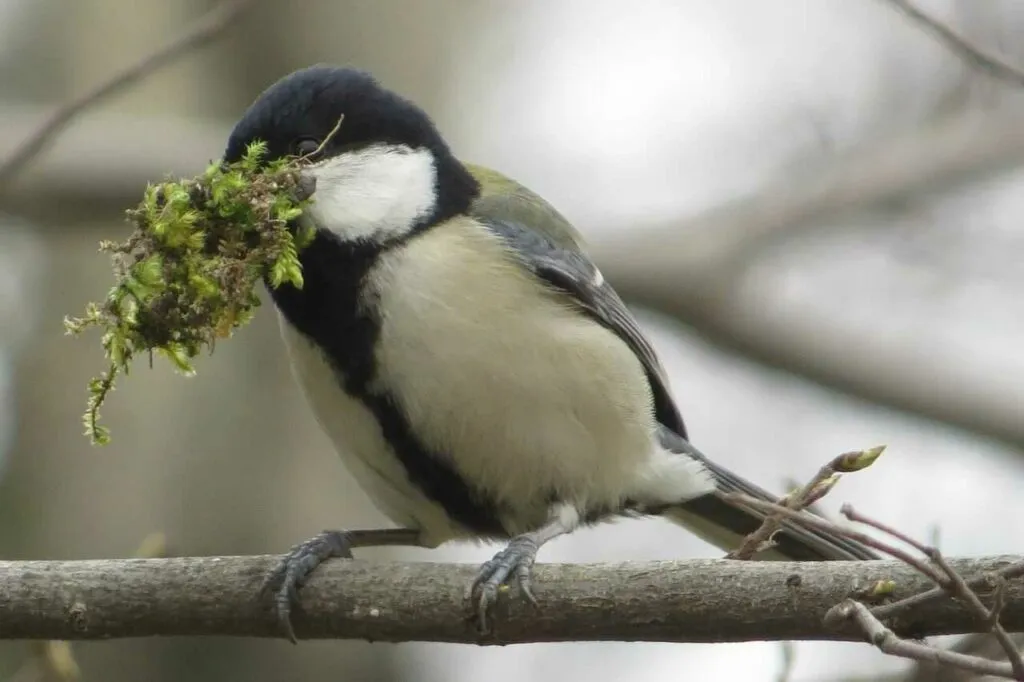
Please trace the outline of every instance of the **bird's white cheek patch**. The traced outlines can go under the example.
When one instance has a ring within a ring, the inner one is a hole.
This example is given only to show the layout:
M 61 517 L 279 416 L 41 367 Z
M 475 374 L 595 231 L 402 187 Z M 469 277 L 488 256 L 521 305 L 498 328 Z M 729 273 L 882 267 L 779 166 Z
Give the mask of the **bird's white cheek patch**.
M 333 233 L 345 241 L 393 237 L 408 233 L 422 219 L 432 212 L 436 203 L 436 169 L 432 153 L 426 149 L 414 149 L 401 145 L 385 145 L 381 144 L 346 153 L 328 159 L 304 171 L 316 179 L 316 190 L 308 213 L 316 225 Z

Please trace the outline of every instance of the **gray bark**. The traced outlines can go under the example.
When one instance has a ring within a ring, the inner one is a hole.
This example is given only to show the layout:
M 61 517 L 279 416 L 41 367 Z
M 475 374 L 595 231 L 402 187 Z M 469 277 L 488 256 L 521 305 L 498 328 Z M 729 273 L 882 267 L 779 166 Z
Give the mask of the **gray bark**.
M 471 624 L 464 591 L 477 567 L 467 564 L 395 563 L 336 560 L 321 566 L 301 593 L 301 605 L 293 617 L 300 638 L 332 638 L 395 642 L 428 641 L 492 644 L 567 641 L 731 642 L 757 640 L 863 640 L 855 628 L 831 629 L 823 623 L 825 612 L 855 591 L 884 578 L 895 580 L 894 600 L 929 590 L 933 585 L 906 565 L 893 561 L 808 563 L 702 560 L 589 565 L 553 564 L 536 566 L 533 585 L 541 606 L 537 610 L 519 599 L 515 587 L 502 595 L 494 615 L 495 634 L 483 640 Z M 280 637 L 269 599 L 258 591 L 276 556 L 149 559 L 0 562 L 0 639 L 82 639 L 200 635 Z M 892 625 L 899 634 L 917 636 L 985 631 L 989 626 L 955 603 L 945 598 L 930 601 L 900 615 Z M 1009 580 L 1002 620 L 1007 630 L 1024 630 L 1024 580 Z M 967 579 L 1019 562 L 1019 556 L 950 560 Z

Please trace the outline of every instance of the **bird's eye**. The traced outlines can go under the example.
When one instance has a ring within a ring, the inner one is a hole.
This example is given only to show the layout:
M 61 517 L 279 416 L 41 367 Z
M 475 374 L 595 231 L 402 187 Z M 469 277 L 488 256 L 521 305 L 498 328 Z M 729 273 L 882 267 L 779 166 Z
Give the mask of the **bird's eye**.
M 300 138 L 294 142 L 294 147 L 296 155 L 301 156 L 307 156 L 312 154 L 318 150 L 321 144 L 319 140 L 309 137 L 303 137 L 305 138 Z

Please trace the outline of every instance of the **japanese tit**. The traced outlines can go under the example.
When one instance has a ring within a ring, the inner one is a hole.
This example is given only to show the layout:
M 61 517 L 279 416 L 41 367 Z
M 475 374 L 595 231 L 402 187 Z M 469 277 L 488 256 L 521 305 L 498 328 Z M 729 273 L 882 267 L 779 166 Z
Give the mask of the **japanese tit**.
M 357 70 L 319 65 L 294 72 L 268 87 L 247 110 L 230 135 L 223 160 L 236 162 L 255 139 L 268 144 L 267 161 L 287 155 L 314 155 L 305 172 L 316 182 L 312 205 L 300 220 L 315 227 L 315 239 L 301 254 L 304 287 L 269 287 L 294 373 L 317 420 L 356 480 L 398 529 L 329 531 L 294 547 L 267 582 L 274 587 L 281 624 L 294 641 L 289 614 L 298 588 L 319 563 L 330 557 L 350 557 L 352 547 L 395 544 L 431 547 L 458 539 L 501 539 L 508 544 L 482 567 L 470 590 L 482 624 L 502 582 L 514 577 L 531 602 L 530 571 L 539 546 L 578 527 L 626 515 L 662 514 L 723 549 L 732 549 L 763 520 L 757 512 L 725 503 L 716 491 L 740 491 L 768 501 L 777 498 L 709 460 L 691 445 L 660 361 L 629 310 L 588 257 L 581 236 L 561 214 L 533 192 L 501 174 L 457 159 L 424 111 Z M 873 559 L 873 552 L 849 540 L 788 522 L 764 558 L 803 560 Z

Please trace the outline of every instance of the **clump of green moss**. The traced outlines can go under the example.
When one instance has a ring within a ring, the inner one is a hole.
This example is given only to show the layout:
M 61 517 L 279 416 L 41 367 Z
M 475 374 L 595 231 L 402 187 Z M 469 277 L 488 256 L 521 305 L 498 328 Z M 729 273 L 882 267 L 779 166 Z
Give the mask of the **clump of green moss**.
M 99 411 L 120 372 L 127 374 L 132 360 L 145 353 L 151 362 L 154 352 L 165 356 L 185 375 L 194 373 L 191 361 L 205 348 L 212 352 L 217 339 L 230 337 L 234 330 L 249 322 L 260 302 L 255 289 L 265 275 L 275 288 L 286 282 L 301 289 L 303 282 L 298 254 L 312 239 L 312 228 L 289 229 L 289 223 L 300 216 L 309 203 L 314 187 L 298 173 L 305 160 L 291 157 L 261 165 L 268 148 L 260 141 L 249 146 L 243 158 L 234 164 L 212 163 L 201 176 L 149 185 L 140 204 L 126 213 L 134 230 L 125 242 L 101 242 L 100 250 L 112 254 L 115 283 L 102 303 L 89 303 L 83 317 L 64 319 L 69 334 L 77 334 L 93 326 L 102 330 L 102 343 L 108 363 L 106 370 L 89 383 L 88 407 L 83 419 L 87 435 L 96 445 L 109 442 L 109 429 L 98 424 Z

